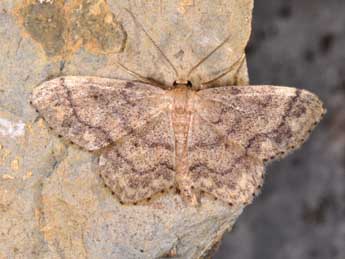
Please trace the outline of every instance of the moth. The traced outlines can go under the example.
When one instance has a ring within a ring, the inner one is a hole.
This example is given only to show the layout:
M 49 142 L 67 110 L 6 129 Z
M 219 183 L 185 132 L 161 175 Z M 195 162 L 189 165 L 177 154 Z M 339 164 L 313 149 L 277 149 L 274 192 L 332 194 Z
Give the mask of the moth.
M 70 76 L 60 77 L 43 83 L 34 90 L 31 98 L 32 104 L 55 132 L 66 139 L 89 151 L 96 151 L 100 154 L 99 170 L 105 184 L 122 203 L 136 203 L 143 200 L 149 200 L 155 194 L 174 188 L 178 189 L 184 201 L 191 205 L 199 204 L 201 194 L 206 193 L 231 205 L 247 203 L 252 200 L 263 184 L 264 167 L 267 162 L 284 156 L 301 145 L 308 137 L 313 127 L 317 125 L 326 110 L 317 96 L 307 91 L 294 88 L 265 85 L 207 87 L 207 83 L 202 87 L 194 85 L 186 78 L 178 78 L 171 87 L 161 85 L 132 72 L 142 80 L 123 80 L 83 76 Z M 166 56 L 162 53 L 167 62 L 172 65 Z M 197 67 L 193 66 L 189 74 Z

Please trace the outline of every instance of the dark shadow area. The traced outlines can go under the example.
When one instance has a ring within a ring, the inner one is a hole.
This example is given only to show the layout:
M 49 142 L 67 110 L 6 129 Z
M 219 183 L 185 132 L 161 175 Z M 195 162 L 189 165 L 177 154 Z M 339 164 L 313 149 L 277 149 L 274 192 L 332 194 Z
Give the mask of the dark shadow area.
M 345 109 L 345 1 L 341 0 L 256 0 L 254 11 L 253 34 L 247 49 L 249 72 L 252 84 L 268 84 L 292 86 L 309 90 L 317 94 L 325 104 L 328 112 L 324 119 L 301 149 L 283 160 L 275 162 L 267 169 L 266 181 L 262 193 L 251 206 L 244 210 L 232 232 L 225 237 L 214 259 L 345 259 Z

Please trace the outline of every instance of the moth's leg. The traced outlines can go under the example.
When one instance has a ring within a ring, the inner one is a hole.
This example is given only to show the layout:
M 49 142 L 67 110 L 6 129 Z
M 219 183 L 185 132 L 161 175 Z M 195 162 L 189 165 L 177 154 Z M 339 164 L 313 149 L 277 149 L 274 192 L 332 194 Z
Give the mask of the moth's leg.
M 178 182 L 178 186 L 181 196 L 185 203 L 189 204 L 192 206 L 196 206 L 200 205 L 200 191 L 195 189 L 192 179 L 186 175 L 186 176 L 179 177 Z
M 160 48 L 158 45 L 149 34 L 145 29 L 142 24 L 138 21 L 134 15 L 129 9 L 126 8 L 123 10 L 127 11 L 132 18 L 135 23 L 145 34 L 152 43 L 163 57 L 173 70 L 175 74 L 176 78 L 179 78 L 179 74 L 176 68 L 170 60 Z
M 195 65 L 191 68 L 187 75 L 187 78 L 190 78 L 191 74 L 203 63 L 219 49 L 229 40 L 230 36 L 230 35 L 214 49 L 208 54 L 203 58 Z
M 209 85 L 210 84 L 216 81 L 225 76 L 229 73 L 232 72 L 236 67 L 235 75 L 236 79 L 238 74 L 242 66 L 244 61 L 245 55 L 243 54 L 239 59 L 228 68 L 222 73 L 214 78 L 208 81 L 204 82 L 201 83 L 202 88 L 204 88 L 203 86 Z

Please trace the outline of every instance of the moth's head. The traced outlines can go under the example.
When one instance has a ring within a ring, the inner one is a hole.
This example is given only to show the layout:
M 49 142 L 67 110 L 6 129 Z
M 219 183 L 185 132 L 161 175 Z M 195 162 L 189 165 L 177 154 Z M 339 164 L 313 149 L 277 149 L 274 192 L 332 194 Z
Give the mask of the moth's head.
M 192 81 L 186 80 L 177 80 L 173 82 L 173 86 L 175 87 L 179 87 L 183 86 L 188 88 L 192 88 L 193 86 L 191 82 Z

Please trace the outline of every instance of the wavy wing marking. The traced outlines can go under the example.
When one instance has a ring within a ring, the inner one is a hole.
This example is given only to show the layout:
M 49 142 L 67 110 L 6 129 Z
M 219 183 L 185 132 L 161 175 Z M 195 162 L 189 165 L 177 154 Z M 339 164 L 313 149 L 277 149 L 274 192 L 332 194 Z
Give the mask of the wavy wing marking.
M 109 147 L 107 151 L 103 153 L 100 161 L 101 169 L 101 175 L 107 185 L 112 191 L 122 202 L 131 203 L 146 199 L 159 192 L 175 186 L 175 142 L 169 114 L 165 112 L 159 115 L 148 124 L 120 140 L 117 145 Z
M 247 154 L 245 149 L 238 144 L 232 141 L 216 129 L 213 125 L 202 118 L 198 115 L 195 115 L 192 122 L 192 128 L 190 134 L 188 145 L 189 169 L 190 177 L 194 185 L 194 190 L 203 191 L 209 193 L 222 200 L 230 204 L 242 203 L 247 202 L 262 184 L 262 176 L 264 172 L 263 164 L 257 159 Z
M 324 111 L 320 100 L 310 92 L 293 88 L 269 86 L 242 86 L 240 87 L 221 87 L 208 89 L 198 92 L 199 97 L 194 116 L 188 142 L 189 173 L 196 191 L 205 191 L 231 204 L 250 201 L 253 196 L 261 188 L 264 171 L 264 161 L 282 156 L 291 150 L 300 146 L 308 136 L 312 129 L 319 121 Z
M 70 76 L 66 77 L 60 77 L 44 83 L 35 89 L 31 99 L 32 103 L 47 122 L 57 133 L 77 144 L 89 150 L 97 150 L 115 141 L 148 123 L 152 118 L 164 110 L 164 106 L 168 104 L 163 100 L 165 97 L 165 91 L 159 88 L 149 85 L 135 82 L 95 77 Z
M 294 88 L 271 86 L 246 86 L 242 87 L 222 87 L 203 90 L 198 93 L 202 99 L 201 108 L 199 114 L 230 139 L 245 148 L 247 153 L 263 160 L 268 160 L 283 156 L 291 150 L 300 147 L 303 142 L 307 139 L 313 127 L 315 127 L 325 112 L 321 102 L 317 96 L 307 91 Z

